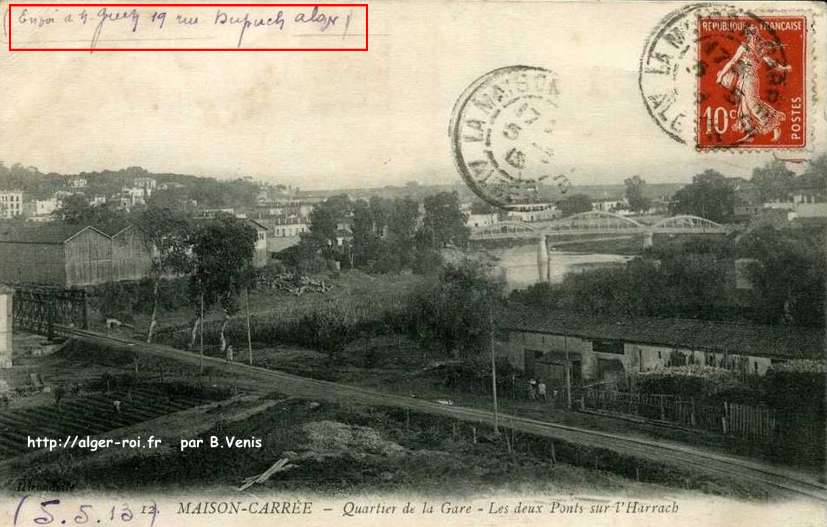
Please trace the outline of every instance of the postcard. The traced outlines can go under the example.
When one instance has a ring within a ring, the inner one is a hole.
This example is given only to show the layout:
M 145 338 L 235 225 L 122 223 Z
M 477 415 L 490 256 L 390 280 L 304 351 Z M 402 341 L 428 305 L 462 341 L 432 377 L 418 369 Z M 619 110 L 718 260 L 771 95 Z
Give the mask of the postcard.
M 471 525 L 823 525 L 827 500 L 825 425 L 827 222 L 827 10 L 822 2 L 536 1 L 135 2 L 2 0 L 0 156 L 0 525 L 134 527 L 194 526 Z

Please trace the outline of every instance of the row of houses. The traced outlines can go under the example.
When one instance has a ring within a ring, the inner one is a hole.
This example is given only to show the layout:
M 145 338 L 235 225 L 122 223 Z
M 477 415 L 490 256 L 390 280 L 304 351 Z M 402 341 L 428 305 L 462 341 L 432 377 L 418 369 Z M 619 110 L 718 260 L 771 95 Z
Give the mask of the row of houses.
M 668 366 L 702 365 L 728 369 L 744 375 L 764 375 L 776 364 L 796 359 L 822 360 L 825 347 L 825 331 L 815 328 L 727 323 L 686 319 L 664 319 L 648 317 L 610 319 L 558 311 L 530 309 L 520 306 L 512 306 L 499 322 L 503 337 L 500 352 L 507 357 L 510 364 L 551 386 L 565 385 L 566 365 L 570 365 L 573 381 L 587 383 L 618 380 L 630 374 L 652 370 Z

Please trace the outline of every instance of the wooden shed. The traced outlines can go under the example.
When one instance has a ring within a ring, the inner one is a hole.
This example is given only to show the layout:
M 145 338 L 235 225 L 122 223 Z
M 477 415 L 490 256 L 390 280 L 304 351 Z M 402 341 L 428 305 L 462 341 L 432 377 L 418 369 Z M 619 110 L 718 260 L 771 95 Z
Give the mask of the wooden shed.
M 56 285 L 66 287 L 81 287 L 101 284 L 112 280 L 112 239 L 102 231 L 90 226 L 59 224 L 55 223 L 33 227 L 23 226 L 9 226 L 0 228 L 0 282 L 9 283 L 30 283 Z
M 131 225 L 129 225 L 112 234 L 112 281 L 133 280 L 139 280 L 147 276 L 152 264 L 151 256 L 139 230 Z

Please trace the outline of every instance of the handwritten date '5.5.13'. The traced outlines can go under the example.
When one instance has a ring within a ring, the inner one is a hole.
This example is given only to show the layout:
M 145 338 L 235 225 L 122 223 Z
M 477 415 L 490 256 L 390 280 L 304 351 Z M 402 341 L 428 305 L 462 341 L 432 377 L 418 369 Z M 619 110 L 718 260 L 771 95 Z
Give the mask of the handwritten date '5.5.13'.
M 18 500 L 13 519 L 12 527 L 59 526 L 68 526 L 85 525 L 101 527 L 129 526 L 142 527 L 155 527 L 160 511 L 155 502 L 139 503 L 115 503 L 104 505 L 99 503 L 94 505 L 77 500 L 65 501 L 58 498 L 41 499 L 30 495 L 25 495 Z

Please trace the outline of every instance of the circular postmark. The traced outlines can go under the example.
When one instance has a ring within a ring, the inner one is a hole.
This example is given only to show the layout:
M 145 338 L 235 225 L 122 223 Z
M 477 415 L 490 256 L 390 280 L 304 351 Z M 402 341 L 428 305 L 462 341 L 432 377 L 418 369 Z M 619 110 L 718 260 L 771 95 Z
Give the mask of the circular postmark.
M 555 116 L 559 96 L 557 75 L 549 69 L 530 66 L 510 66 L 493 70 L 473 82 L 458 99 L 453 110 L 449 131 L 454 158 L 458 171 L 466 183 L 480 198 L 497 207 L 509 209 L 519 209 L 521 205 L 542 201 L 538 195 L 541 182 L 550 180 L 560 185 L 567 183 L 564 175 L 554 175 L 552 163 L 553 154 L 552 139 L 556 125 Z
M 734 6 L 715 4 L 693 4 L 672 12 L 661 21 L 646 41 L 639 65 L 639 88 L 647 112 L 664 133 L 679 143 L 690 144 L 699 149 L 710 148 L 793 146 L 803 143 L 804 62 L 806 23 L 804 17 L 769 15 L 762 17 Z

